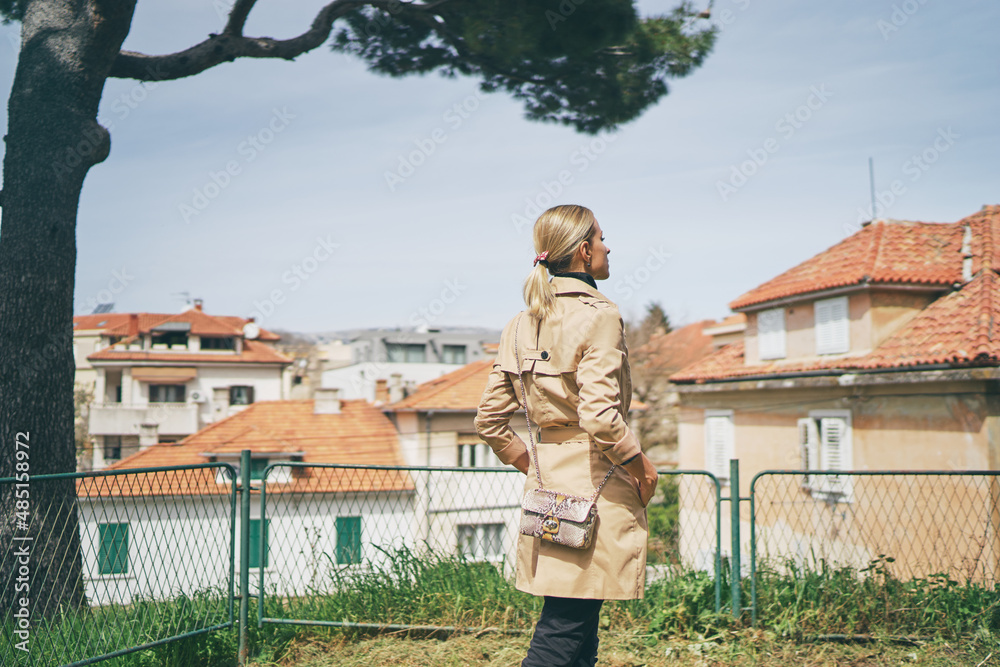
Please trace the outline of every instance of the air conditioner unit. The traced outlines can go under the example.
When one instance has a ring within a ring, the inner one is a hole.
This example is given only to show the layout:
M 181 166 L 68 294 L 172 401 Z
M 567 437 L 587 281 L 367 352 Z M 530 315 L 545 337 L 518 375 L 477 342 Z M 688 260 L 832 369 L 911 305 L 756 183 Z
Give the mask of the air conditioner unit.
M 204 393 L 199 391 L 192 391 L 189 396 L 191 402 L 198 403 L 203 403 L 206 401 L 206 397 Z

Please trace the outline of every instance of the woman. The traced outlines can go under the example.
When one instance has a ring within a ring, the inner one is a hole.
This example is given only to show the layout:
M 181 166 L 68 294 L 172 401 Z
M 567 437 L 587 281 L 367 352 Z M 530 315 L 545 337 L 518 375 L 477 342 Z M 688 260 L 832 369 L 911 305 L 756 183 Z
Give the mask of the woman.
M 655 490 L 658 476 L 626 422 L 631 398 L 631 381 L 622 321 L 616 306 L 596 289 L 596 281 L 609 278 L 608 248 L 594 214 L 583 206 L 567 205 L 547 209 L 534 224 L 535 266 L 524 286 L 527 310 L 510 321 L 503 330 L 497 357 L 478 410 L 476 425 L 480 437 L 491 446 L 501 461 L 527 474 L 525 491 L 538 487 L 530 449 L 513 431 L 508 423 L 520 406 L 521 389 L 518 376 L 518 355 L 529 416 L 538 425 L 537 460 L 545 488 L 590 498 L 614 464 L 615 469 L 597 498 L 598 516 L 594 541 L 583 551 L 520 534 L 517 555 L 516 588 L 546 598 L 523 667 L 593 666 L 597 660 L 599 610 L 604 599 L 634 599 L 643 597 L 647 532 L 645 508 Z

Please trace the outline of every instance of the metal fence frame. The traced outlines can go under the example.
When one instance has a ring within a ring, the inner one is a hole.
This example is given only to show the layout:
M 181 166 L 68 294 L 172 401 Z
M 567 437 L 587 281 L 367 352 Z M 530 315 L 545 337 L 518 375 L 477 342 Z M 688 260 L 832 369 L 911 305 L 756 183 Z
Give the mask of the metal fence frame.
M 272 624 L 305 625 L 398 631 L 409 630 L 428 632 L 482 631 L 478 628 L 315 620 L 270 617 L 265 615 L 265 586 L 261 575 L 259 595 L 252 595 L 249 588 L 251 494 L 260 493 L 260 520 L 268 519 L 268 476 L 276 468 L 303 468 L 401 472 L 406 473 L 515 474 L 513 468 L 487 468 L 408 466 L 375 466 L 286 462 L 271 464 L 266 467 L 259 483 L 251 479 L 251 451 L 243 450 L 238 474 L 233 464 L 221 463 L 33 476 L 30 481 L 81 480 L 210 469 L 227 471 L 231 479 L 228 488 L 219 494 L 220 502 L 227 503 L 229 538 L 228 578 L 224 610 L 228 610 L 227 622 L 181 633 L 65 664 L 71 667 L 87 665 L 214 631 L 239 627 L 239 662 L 244 665 L 248 658 L 249 604 L 251 597 L 257 597 L 257 625 Z M 680 470 L 660 472 L 661 478 L 703 477 L 711 483 L 711 499 L 701 504 L 714 510 L 714 575 L 716 612 L 721 611 L 721 582 L 724 574 L 722 559 L 722 502 L 730 502 L 730 523 L 731 549 L 729 573 L 732 592 L 730 609 L 734 617 L 743 616 L 742 600 L 740 515 L 741 502 L 749 502 L 750 596 L 751 620 L 756 623 L 758 614 L 757 593 L 760 505 L 762 500 L 759 482 L 768 477 L 839 475 L 857 477 L 980 477 L 989 479 L 992 486 L 1000 483 L 1000 471 L 841 471 L 768 470 L 756 474 L 751 480 L 749 497 L 739 497 L 739 461 L 730 460 L 729 497 L 722 495 L 722 484 L 713 473 L 702 470 Z M 266 527 L 259 531 L 258 554 L 265 554 L 268 548 Z M 518 504 L 505 505 L 496 509 L 516 511 Z M 0 479 L 0 485 L 17 483 L 15 478 Z M 236 599 L 240 604 L 238 620 L 235 608 Z M 462 506 L 461 511 L 482 510 Z M 237 525 L 241 539 L 236 545 Z M 90 496 L 99 499 L 115 496 Z M 82 498 L 76 497 L 77 509 Z
M 168 466 L 140 468 L 123 470 L 33 475 L 28 478 L 28 483 L 51 481 L 130 476 L 170 472 L 178 472 L 205 469 L 228 470 L 231 481 L 228 494 L 220 494 L 220 498 L 229 495 L 229 534 L 230 557 L 228 564 L 228 599 L 226 605 L 228 609 L 228 620 L 223 623 L 158 639 L 153 641 L 68 663 L 64 663 L 62 667 L 80 667 L 192 637 L 233 627 L 235 622 L 234 613 L 235 589 L 235 560 L 232 553 L 235 546 L 237 480 L 234 467 L 226 463 L 208 463 L 182 466 Z M 17 478 L 1 478 L 0 485 L 19 483 Z M 76 496 L 75 501 L 79 509 L 80 497 Z M 78 526 L 83 523 L 78 514 L 77 519 Z
M 316 464 L 300 462 L 283 462 L 268 465 L 261 475 L 260 496 L 260 519 L 263 523 L 268 518 L 267 507 L 267 480 L 272 470 L 280 468 L 394 471 L 409 473 L 441 473 L 480 474 L 487 473 L 518 474 L 517 470 L 511 467 L 481 468 L 446 466 L 404 466 L 382 465 Z M 434 631 L 447 632 L 462 631 L 479 632 L 484 628 L 457 628 L 449 626 L 418 625 L 276 618 L 265 616 L 265 589 L 261 584 L 257 604 L 257 623 L 259 628 L 266 624 L 309 625 L 315 626 L 394 631 L 412 630 L 425 632 Z M 661 478 L 689 476 L 703 477 L 710 481 L 714 490 L 714 520 L 715 526 L 714 559 L 715 612 L 721 611 L 721 502 L 728 499 L 721 496 L 721 484 L 713 473 L 702 470 L 674 470 L 658 472 Z M 263 554 L 268 547 L 266 530 L 259 531 L 258 553 Z M 498 509 L 508 509 L 513 512 L 519 509 L 519 504 L 512 504 Z M 242 597 L 254 597 L 246 588 Z M 738 577 L 733 586 L 738 590 L 739 584 Z M 432 513 L 447 510 L 428 510 Z M 248 535 L 249 531 L 240 532 Z

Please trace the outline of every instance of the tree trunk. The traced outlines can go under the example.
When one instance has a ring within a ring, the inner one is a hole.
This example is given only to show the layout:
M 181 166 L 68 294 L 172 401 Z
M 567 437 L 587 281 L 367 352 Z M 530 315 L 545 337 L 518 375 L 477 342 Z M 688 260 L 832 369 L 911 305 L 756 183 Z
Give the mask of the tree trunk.
M 0 478 L 15 476 L 17 440 L 28 442 L 27 471 L 31 476 L 75 471 L 72 325 L 76 251 L 75 237 L 77 209 L 83 181 L 90 167 L 106 159 L 110 148 L 109 133 L 95 121 L 105 80 L 131 25 L 136 0 L 36 0 L 29 2 L 22 25 L 22 44 L 10 98 L 0 225 Z M 18 571 L 14 550 L 25 543 L 30 549 L 30 618 L 50 618 L 63 607 L 85 605 L 75 484 L 72 480 L 29 480 L 28 528 L 18 524 L 13 484 L 0 484 L 0 542 L 5 552 L 0 561 L 0 607 L 10 613 L 23 593 L 15 594 Z

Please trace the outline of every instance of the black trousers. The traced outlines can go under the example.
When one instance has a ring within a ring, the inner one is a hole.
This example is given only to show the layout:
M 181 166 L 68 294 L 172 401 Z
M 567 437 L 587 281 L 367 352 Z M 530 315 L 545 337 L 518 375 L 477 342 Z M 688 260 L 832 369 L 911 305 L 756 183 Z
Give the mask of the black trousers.
M 597 663 L 599 613 L 604 600 L 565 598 L 546 596 L 542 611 L 534 632 L 527 655 L 520 667 L 592 667 Z

